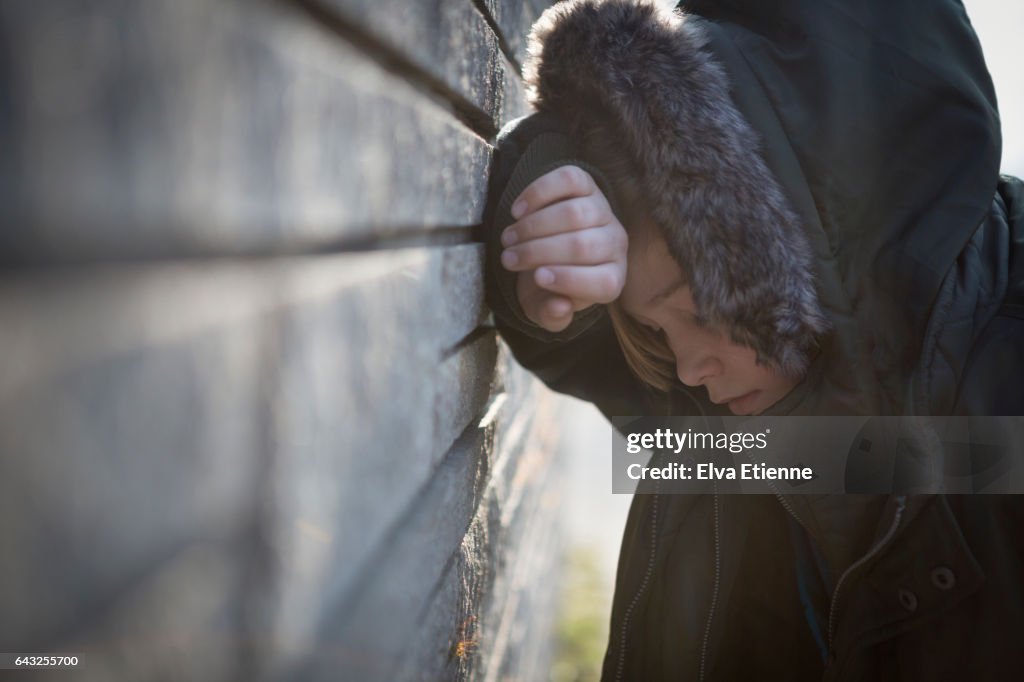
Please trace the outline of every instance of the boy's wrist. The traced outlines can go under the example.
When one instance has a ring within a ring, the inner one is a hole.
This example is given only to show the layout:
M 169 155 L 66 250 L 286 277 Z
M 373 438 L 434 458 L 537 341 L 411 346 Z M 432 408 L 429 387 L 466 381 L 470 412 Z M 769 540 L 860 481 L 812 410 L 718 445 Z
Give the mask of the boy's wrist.
M 489 204 L 483 227 L 487 250 L 488 300 L 499 322 L 514 326 L 525 334 L 543 341 L 569 340 L 579 335 L 605 314 L 604 305 L 591 305 L 574 313 L 571 322 L 561 331 L 551 332 L 530 318 L 520 303 L 518 293 L 518 273 L 509 271 L 501 264 L 501 233 L 515 221 L 511 211 L 513 203 L 530 183 L 552 170 L 565 165 L 575 165 L 590 174 L 615 213 L 616 201 L 611 188 L 601 171 L 591 164 L 579 158 L 574 146 L 558 120 L 547 114 L 534 114 L 509 124 L 499 135 L 495 161 L 492 170 Z

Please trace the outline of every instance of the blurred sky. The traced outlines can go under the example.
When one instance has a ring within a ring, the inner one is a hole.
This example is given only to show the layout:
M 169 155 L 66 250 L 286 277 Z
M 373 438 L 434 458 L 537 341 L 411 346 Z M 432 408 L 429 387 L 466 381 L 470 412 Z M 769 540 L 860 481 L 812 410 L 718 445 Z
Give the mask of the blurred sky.
M 995 84 L 1002 121 L 1003 137 L 1003 152 L 1002 171 L 1024 178 L 1024 69 L 1019 68 L 1024 61 L 1020 44 L 1024 36 L 1024 0 L 964 0 L 964 5 L 980 39 L 987 63 Z

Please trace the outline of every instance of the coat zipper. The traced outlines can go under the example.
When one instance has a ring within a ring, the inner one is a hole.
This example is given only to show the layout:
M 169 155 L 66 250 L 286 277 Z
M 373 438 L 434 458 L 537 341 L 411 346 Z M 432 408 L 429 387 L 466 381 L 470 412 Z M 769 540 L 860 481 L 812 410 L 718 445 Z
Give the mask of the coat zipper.
M 835 622 L 838 612 L 838 599 L 841 589 L 849 575 L 884 549 L 899 527 L 906 504 L 906 495 L 896 496 L 897 508 L 893 521 L 886 533 L 868 552 L 846 569 L 840 577 L 832 594 L 829 608 L 827 645 L 830 652 L 832 652 Z M 769 483 L 770 487 L 779 501 L 791 516 L 810 534 L 808 527 L 795 511 L 787 499 L 777 490 L 773 484 Z
M 714 581 L 711 602 L 702 643 L 698 682 L 702 682 L 705 678 L 707 651 L 713 618 L 716 610 L 720 585 L 720 530 L 719 507 L 719 497 L 717 491 L 717 483 L 713 483 L 713 526 L 714 548 Z
M 653 494 L 651 521 L 651 547 L 648 564 L 644 577 L 624 615 L 620 634 L 615 681 L 621 682 L 624 666 L 626 637 L 632 613 L 652 577 L 657 547 L 657 521 L 658 485 L 656 482 Z M 703 682 L 707 648 L 713 616 L 716 609 L 720 583 L 720 537 L 717 483 L 713 483 L 714 525 L 714 583 L 712 595 L 712 602 L 703 638 L 699 676 L 699 681 Z M 687 393 L 687 395 L 697 408 L 702 419 L 707 420 L 707 415 L 699 402 Z
M 714 548 L 714 580 L 711 603 L 703 637 L 699 670 L 699 682 L 703 682 L 705 678 L 707 651 L 713 618 L 717 608 L 718 595 L 720 590 L 720 533 L 719 496 L 717 492 L 717 483 L 713 483 L 713 526 Z M 625 645 L 629 621 L 633 610 L 651 578 L 656 551 L 657 523 L 657 493 L 655 493 L 652 512 L 652 546 L 647 569 L 639 587 L 624 616 L 620 634 L 616 672 L 616 682 L 621 681 L 623 672 Z
M 720 555 L 720 529 L 719 496 L 717 490 L 717 482 L 712 482 L 713 506 L 713 527 L 714 561 L 713 567 L 714 579 L 710 608 L 706 622 L 702 642 L 698 678 L 698 682 L 704 682 L 706 671 L 707 652 L 713 620 L 717 608 L 717 604 L 720 587 L 721 568 Z M 693 396 L 687 393 L 691 400 L 697 407 L 702 419 L 707 422 L 707 415 L 702 406 Z
M 899 527 L 906 504 L 906 496 L 902 495 L 896 497 L 898 506 L 891 525 L 884 537 L 868 552 L 844 571 L 836 585 L 832 598 L 830 606 L 828 624 L 828 647 L 831 652 L 833 647 L 834 625 L 838 610 L 838 598 L 842 587 L 847 577 L 854 571 L 880 552 L 890 541 Z
M 623 672 L 625 655 L 625 648 L 628 626 L 632 613 L 652 576 L 657 548 L 657 507 L 659 496 L 657 492 L 658 485 L 656 482 L 652 505 L 651 522 L 651 546 L 648 564 L 644 577 L 623 617 L 622 627 L 621 625 L 615 681 L 621 681 Z

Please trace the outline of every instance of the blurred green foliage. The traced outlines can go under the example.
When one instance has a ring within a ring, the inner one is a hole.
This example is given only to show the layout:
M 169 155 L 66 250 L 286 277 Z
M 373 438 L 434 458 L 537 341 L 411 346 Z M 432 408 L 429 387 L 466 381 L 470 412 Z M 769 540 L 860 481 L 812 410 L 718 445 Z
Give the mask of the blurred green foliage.
M 607 642 L 613 584 L 611 578 L 603 574 L 598 553 L 590 548 L 579 547 L 568 550 L 556 628 L 557 641 L 551 679 L 555 682 L 592 682 L 600 679 L 601 668 Z

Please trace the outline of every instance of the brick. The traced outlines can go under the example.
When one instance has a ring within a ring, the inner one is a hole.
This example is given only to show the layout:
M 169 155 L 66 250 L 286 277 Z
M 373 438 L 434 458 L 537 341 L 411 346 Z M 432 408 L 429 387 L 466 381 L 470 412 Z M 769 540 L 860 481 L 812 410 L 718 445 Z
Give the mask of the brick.
M 62 1 L 42 4 L 4 3 L 0 8 L 0 32 L 5 44 L 2 84 L 10 102 L 0 122 L 9 133 L 6 153 L 0 156 L 0 264 L 16 264 L 261 253 L 295 253 L 476 224 L 481 215 L 491 147 L 455 118 L 449 103 L 388 70 L 307 14 L 285 3 L 269 1 L 150 0 L 138 2 Z M 503 92 L 500 79 L 490 79 L 497 100 Z
M 499 29 L 517 62 L 521 65 L 525 62 L 526 56 L 527 39 L 530 29 L 545 7 L 551 3 L 545 2 L 533 2 L 529 0 L 483 0 L 485 7 Z
M 402 0 L 313 0 L 313 4 L 323 7 L 350 25 L 384 45 L 392 52 L 400 55 L 417 69 L 428 75 L 462 97 L 490 121 L 495 129 L 503 116 L 503 81 L 517 77 L 514 69 L 510 72 L 500 56 L 498 40 L 472 0 L 424 0 L 417 2 Z M 409 78 L 416 79 L 416 73 L 410 73 Z
M 495 561 L 497 568 L 493 587 L 483 607 L 485 622 L 489 624 L 485 642 L 481 639 L 481 680 L 488 682 L 506 679 L 539 679 L 548 676 L 553 649 L 553 630 L 562 561 L 561 550 L 563 540 L 559 509 L 565 483 L 563 453 L 553 446 L 557 425 L 550 423 L 533 429 L 518 451 L 507 455 L 517 460 L 516 478 L 506 484 L 505 499 L 493 513 L 504 537 Z M 555 420 L 561 412 L 560 400 L 545 390 L 537 409 Z
M 11 651 L 69 646 L 89 657 L 88 679 L 337 679 L 449 678 L 535 679 L 546 674 L 557 525 L 550 522 L 559 481 L 548 397 L 485 326 L 480 245 L 302 256 L 407 236 L 435 244 L 480 221 L 492 129 L 527 111 L 516 68 L 534 0 L 483 1 L 514 53 L 510 61 L 472 0 L 311 0 L 300 3 L 184 0 L 60 0 L 52 4 L 0 6 L 3 78 L 12 106 L 0 112 L 12 152 L 0 157 L 0 264 L 52 266 L 9 273 L 0 280 L 0 345 L 5 355 L 0 390 L 0 536 L 9 558 L 0 568 L 0 639 Z M 255 254 L 279 258 L 188 260 L 181 257 Z
M 410 641 L 419 636 L 423 611 L 452 558 L 474 533 L 474 520 L 487 484 L 493 444 L 493 426 L 480 428 L 474 425 L 456 442 L 420 495 L 411 500 L 394 532 L 375 557 L 372 565 L 358 585 L 331 600 L 320 600 L 322 626 L 315 640 L 310 642 L 306 653 L 307 665 L 298 669 L 298 678 L 310 680 L 335 679 L 339 674 L 346 679 L 377 680 L 395 679 L 395 667 Z M 382 498 L 377 506 L 401 504 L 391 498 Z M 435 633 L 434 644 L 444 647 L 441 633 Z M 473 550 L 468 550 L 472 562 L 483 561 Z
M 559 557 L 555 546 L 560 538 L 555 507 L 561 482 L 557 474 L 556 453 L 548 449 L 548 438 L 537 430 L 504 429 L 511 439 L 497 443 L 489 484 L 464 539 L 427 602 L 417 613 L 416 634 L 401 648 L 401 665 L 390 673 L 393 679 L 539 679 L 547 676 L 546 661 L 550 653 L 550 620 L 553 609 L 552 599 L 557 586 L 554 576 Z M 496 440 L 502 432 L 503 422 L 534 423 L 503 408 L 496 425 Z M 535 405 L 540 410 L 553 406 L 533 389 L 530 395 L 543 398 Z M 523 652 L 532 647 L 534 659 L 528 661 Z
M 520 77 L 508 79 L 505 83 L 505 92 L 504 97 L 506 104 L 502 113 L 501 123 L 502 125 L 516 118 L 526 115 L 533 110 L 528 104 L 527 105 L 525 87 Z M 506 60 L 507 68 L 511 69 L 515 68 Z
M 493 332 L 472 333 L 483 320 L 480 246 L 464 246 L 448 249 L 331 257 L 324 266 L 325 276 L 338 268 L 354 275 L 346 286 L 307 298 L 286 311 L 286 338 L 281 361 L 282 379 L 276 419 L 281 457 L 276 463 L 272 496 L 274 545 L 277 551 L 278 626 L 283 644 L 281 666 L 298 659 L 316 635 L 321 609 L 343 599 L 365 575 L 379 572 L 379 553 L 393 542 L 409 505 L 420 496 L 456 439 L 483 411 L 492 390 L 492 377 L 497 348 Z M 311 291 L 317 272 L 306 271 L 291 283 L 297 293 Z M 443 516 L 420 540 L 431 543 L 446 529 Z
M 112 680 L 130 680 L 215 682 L 231 679 L 251 679 L 247 673 L 252 664 L 248 644 L 240 636 L 238 626 L 241 619 L 239 587 L 243 584 L 245 554 L 209 543 L 196 543 L 173 554 L 151 573 L 128 583 L 117 601 L 95 617 L 77 634 L 59 645 L 59 652 L 79 656 L 79 666 L 73 670 L 56 670 L 40 678 L 56 682 L 70 678 L 82 682 L 108 682 Z M 51 644 L 45 650 L 55 653 Z
M 307 635 L 325 598 L 342 593 L 360 570 L 372 569 L 372 556 L 460 433 L 482 412 L 490 394 L 497 347 L 493 332 L 472 333 L 483 320 L 480 246 L 469 246 L 232 264 L 185 264 L 8 275 L 0 285 L 0 343 L 5 351 L 5 370 L 0 376 L 0 465 L 7 474 L 0 482 L 0 536 L 15 558 L 0 567 L 0 609 L 19 616 L 0 622 L 0 641 L 26 645 L 75 632 L 107 604 L 117 603 L 126 584 L 158 570 L 170 551 L 201 538 L 228 544 L 258 522 L 270 545 L 258 591 L 273 594 L 262 625 L 282 635 L 268 646 L 284 646 Z
M 4 347 L 4 370 L 0 375 L 0 539 L 8 558 L 0 566 L 0 642 L 15 652 L 58 641 L 100 617 L 126 588 L 154 571 L 183 546 L 203 538 L 214 544 L 233 542 L 251 515 L 261 462 L 267 457 L 265 360 L 268 292 L 244 269 L 226 267 L 205 275 L 195 267 L 176 266 L 147 270 L 6 276 L 0 284 L 0 347 Z
M 543 506 L 539 501 L 545 487 L 556 493 L 557 480 L 549 476 L 553 454 L 549 437 L 532 429 L 532 410 L 517 414 L 509 408 L 520 401 L 524 407 L 539 388 L 536 381 L 525 376 L 515 376 L 524 381 L 519 395 L 503 402 L 483 431 L 493 430 L 494 445 L 478 446 L 473 439 L 481 437 L 479 429 L 467 432 L 447 458 L 383 551 L 375 557 L 374 569 L 350 595 L 330 607 L 334 617 L 320 634 L 318 651 L 334 642 L 336 655 L 302 671 L 307 679 L 327 679 L 341 669 L 352 679 L 474 679 L 483 672 L 496 642 L 496 627 L 518 630 L 527 619 L 540 623 L 541 615 L 510 610 L 516 623 L 495 616 L 509 598 L 526 602 L 521 592 L 535 588 L 545 593 L 553 587 L 548 579 L 546 588 L 525 583 L 518 555 L 534 561 L 531 543 L 543 535 L 542 527 L 558 535 L 551 523 L 551 496 Z M 542 559 L 526 571 L 542 578 L 556 558 L 547 540 Z M 504 633 L 506 647 L 518 650 L 520 637 Z M 519 368 L 509 366 L 506 379 L 523 373 Z M 521 574 L 505 577 L 514 564 Z

